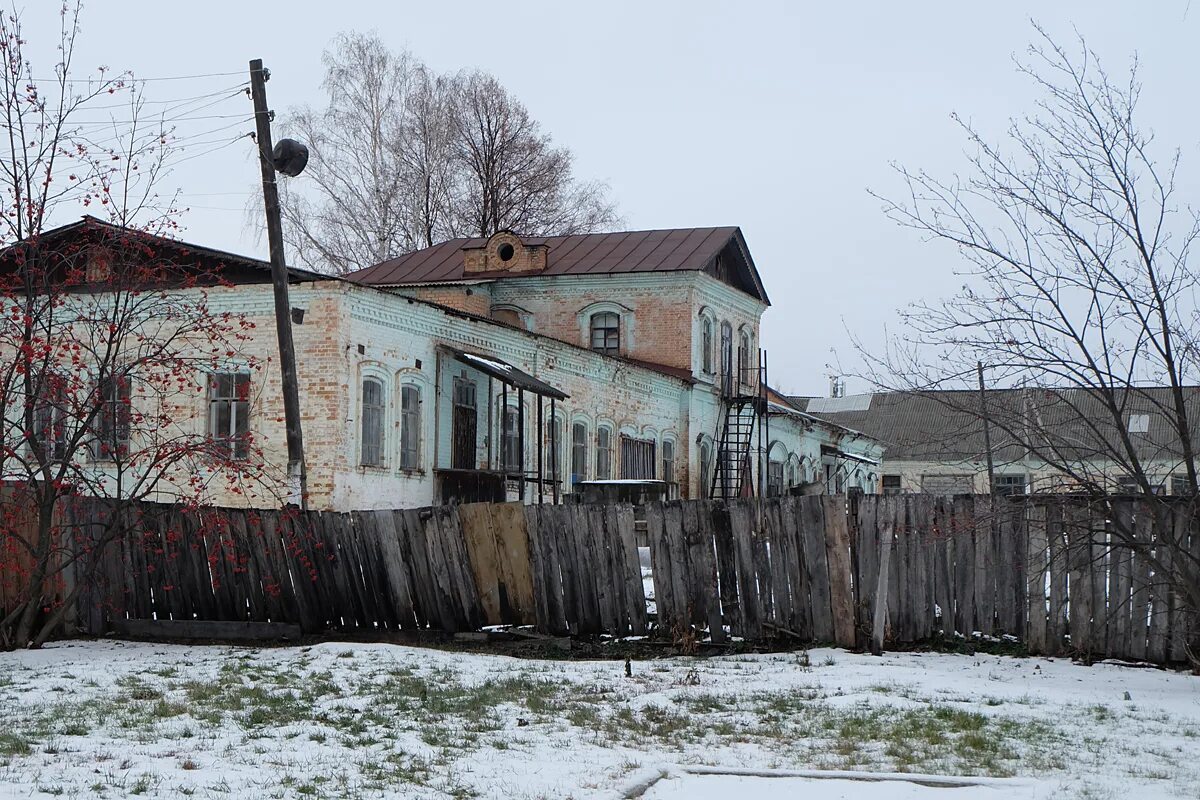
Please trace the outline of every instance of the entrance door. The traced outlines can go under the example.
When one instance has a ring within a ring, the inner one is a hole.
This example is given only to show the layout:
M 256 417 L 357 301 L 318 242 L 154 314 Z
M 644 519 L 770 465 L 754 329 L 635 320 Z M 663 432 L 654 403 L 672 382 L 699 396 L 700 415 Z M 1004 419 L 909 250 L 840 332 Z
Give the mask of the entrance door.
M 452 469 L 477 469 L 477 431 L 478 417 L 476 395 L 476 384 L 465 377 L 454 377 L 453 392 L 452 444 Z

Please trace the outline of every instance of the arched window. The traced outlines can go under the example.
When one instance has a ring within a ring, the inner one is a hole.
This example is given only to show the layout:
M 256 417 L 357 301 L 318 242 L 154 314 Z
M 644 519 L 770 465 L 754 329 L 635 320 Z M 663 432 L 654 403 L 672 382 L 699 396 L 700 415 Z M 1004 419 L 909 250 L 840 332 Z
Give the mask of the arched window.
M 667 495 L 668 499 L 672 499 L 676 496 L 675 459 L 675 442 L 670 439 L 664 439 L 662 443 L 662 479 L 667 485 Z
M 591 349 L 605 354 L 616 355 L 620 353 L 620 316 L 613 312 L 601 312 L 592 315 L 590 321 L 590 343 Z
M 699 473 L 700 477 L 699 496 L 703 498 L 708 496 L 711 486 L 711 445 L 706 441 L 701 444 L 699 455 L 700 465 Z
M 751 339 L 749 331 L 742 329 L 739 339 L 738 356 L 739 378 L 744 385 L 754 385 L 754 380 L 757 364 L 752 362 L 751 349 Z
M 586 480 L 588 458 L 587 425 L 583 422 L 575 422 L 572 427 L 571 460 L 571 478 L 572 484 Z
M 382 381 L 373 377 L 363 378 L 361 389 L 361 423 L 360 464 L 364 466 L 380 467 L 384 465 L 384 417 L 385 411 L 384 386 Z
M 420 468 L 421 431 L 420 402 L 420 388 L 410 384 L 401 387 L 401 440 L 400 467 L 404 469 L 415 470 Z
M 560 453 L 563 447 L 562 428 L 561 420 L 557 415 L 546 420 L 545 439 L 544 444 L 546 453 L 544 463 L 545 475 L 549 480 L 556 481 L 560 480 L 560 464 L 561 458 Z
M 598 426 L 597 431 L 596 480 L 608 480 L 612 478 L 612 429 L 607 426 Z
M 507 407 L 503 409 L 502 420 L 501 457 L 503 467 L 506 472 L 515 473 L 523 469 L 522 461 L 519 411 L 514 407 Z
M 733 361 L 732 328 L 729 322 L 725 321 L 721 325 L 720 359 L 721 377 L 722 384 L 727 393 L 732 389 Z
M 703 316 L 701 323 L 702 371 L 707 374 L 713 374 L 713 324 L 711 319 Z

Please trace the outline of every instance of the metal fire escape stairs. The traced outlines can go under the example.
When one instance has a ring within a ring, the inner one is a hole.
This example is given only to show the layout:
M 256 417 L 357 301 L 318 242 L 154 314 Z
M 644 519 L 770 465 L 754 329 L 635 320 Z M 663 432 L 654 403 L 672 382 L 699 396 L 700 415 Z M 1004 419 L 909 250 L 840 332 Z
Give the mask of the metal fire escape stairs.
M 768 399 L 767 362 L 765 351 L 760 349 L 757 353 L 757 364 L 739 364 L 736 376 L 729 374 L 722 376 L 720 390 L 721 415 L 720 434 L 718 438 L 710 497 L 716 500 L 728 500 L 763 493 L 764 470 Z M 754 483 L 756 476 L 758 481 L 757 492 Z

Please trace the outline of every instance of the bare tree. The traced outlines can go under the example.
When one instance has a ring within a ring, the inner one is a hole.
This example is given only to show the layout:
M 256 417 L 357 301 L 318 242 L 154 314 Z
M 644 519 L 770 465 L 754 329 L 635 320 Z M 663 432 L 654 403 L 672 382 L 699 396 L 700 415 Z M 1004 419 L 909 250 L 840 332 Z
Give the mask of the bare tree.
M 0 150 L 0 182 L 5 194 L 0 226 L 0 496 L 0 648 L 41 645 L 68 613 L 108 548 L 121 537 L 125 514 L 146 499 L 197 504 L 214 483 L 236 488 L 262 474 L 262 459 L 249 435 L 231 425 L 218 435 L 194 430 L 185 420 L 207 388 L 200 376 L 216 372 L 247 336 L 245 319 L 210 308 L 206 289 L 222 282 L 214 266 L 161 247 L 158 233 L 173 227 L 172 208 L 159 202 L 153 187 L 167 160 L 166 135 L 161 126 L 138 124 L 139 101 L 125 75 L 78 81 L 71 77 L 80 6 L 64 7 L 54 81 L 41 81 L 25 52 L 20 20 L 15 14 L 0 16 L 0 113 L 5 117 L 7 138 Z M 133 119 L 114 119 L 113 130 L 100 133 L 85 118 L 113 106 L 104 101 L 126 93 Z M 112 513 L 97 530 L 72 518 L 72 503 L 102 498 Z M 233 379 L 221 395 L 230 404 L 249 403 L 249 374 L 262 365 L 242 361 L 247 380 Z M 82 206 L 104 216 L 52 230 L 47 226 L 55 214 Z
M 600 184 L 576 182 L 573 175 L 572 157 L 568 149 L 555 146 L 522 104 L 492 76 L 480 71 L 458 77 L 458 97 L 454 117 L 454 147 L 465 174 L 465 190 L 456 206 L 463 225 L 474 236 L 488 236 L 500 230 L 546 235 L 588 232 L 604 228 L 616 221 L 615 208 L 607 199 L 605 188 Z
M 1117 488 L 1136 489 L 1149 508 L 1157 508 L 1163 482 L 1173 474 L 1176 490 L 1196 496 L 1197 334 L 1196 275 L 1189 259 L 1200 221 L 1176 196 L 1177 151 L 1160 158 L 1152 136 L 1136 123 L 1140 89 L 1136 61 L 1122 80 L 1110 76 L 1081 39 L 1075 52 L 1058 45 L 1039 28 L 1037 42 L 1018 65 L 1042 94 L 1035 113 L 1011 122 L 1005 145 L 989 143 L 969 122 L 958 120 L 975 150 L 968 176 L 947 181 L 899 167 L 908 189 L 906 199 L 885 201 L 885 211 L 900 224 L 955 247 L 968 264 L 961 292 L 946 301 L 918 303 L 903 314 L 907 332 L 882 355 L 868 356 L 870 379 L 884 389 L 917 392 L 933 389 L 963 389 L 929 395 L 957 414 L 988 421 L 1002 444 L 1058 476 L 1060 486 L 1102 497 Z M 1151 547 L 1128 526 L 1116 526 L 1113 536 L 1150 562 L 1192 609 L 1200 609 L 1200 565 L 1184 531 Z M 986 412 L 971 387 L 981 361 L 995 386 L 1026 387 L 989 400 Z
M 306 107 L 293 111 L 286 128 L 310 146 L 310 164 L 303 181 L 288 185 L 283 204 L 286 235 L 299 263 L 339 274 L 456 236 L 487 235 L 504 228 L 536 236 L 607 228 L 618 220 L 603 184 L 579 182 L 573 175 L 570 151 L 554 146 L 525 107 L 492 77 L 479 72 L 450 76 L 436 74 L 406 51 L 393 52 L 374 34 L 340 34 L 325 53 L 327 105 L 321 111 Z

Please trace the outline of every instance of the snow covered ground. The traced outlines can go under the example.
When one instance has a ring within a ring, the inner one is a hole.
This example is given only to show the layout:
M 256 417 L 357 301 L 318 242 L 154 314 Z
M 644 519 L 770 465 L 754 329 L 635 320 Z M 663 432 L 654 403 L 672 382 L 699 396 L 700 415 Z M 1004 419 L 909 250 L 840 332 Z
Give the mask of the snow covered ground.
M 376 797 L 613 798 L 648 774 L 667 769 L 670 775 L 647 789 L 648 800 L 734 796 L 936 800 L 1042 798 L 1196 798 L 1200 780 L 1200 679 L 1181 674 L 1108 665 L 1087 668 L 1056 660 L 934 654 L 855 655 L 841 651 L 636 661 L 628 678 L 622 662 L 528 660 L 378 644 L 333 643 L 289 648 L 178 646 L 100 641 L 55 644 L 41 651 L 0 653 L 0 797 Z M 691 774 L 696 765 L 755 770 L 851 770 L 1022 778 L 984 788 L 939 788 L 909 783 Z

